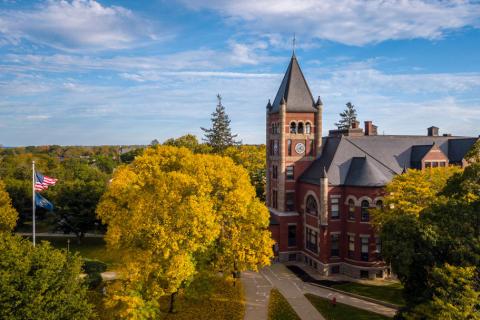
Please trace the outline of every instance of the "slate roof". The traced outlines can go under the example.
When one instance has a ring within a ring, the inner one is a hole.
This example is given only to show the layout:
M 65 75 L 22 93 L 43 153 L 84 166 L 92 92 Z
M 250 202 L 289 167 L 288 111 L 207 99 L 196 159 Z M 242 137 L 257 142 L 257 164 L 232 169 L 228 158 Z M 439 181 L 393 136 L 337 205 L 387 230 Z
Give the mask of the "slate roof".
M 411 154 L 410 159 L 410 163 L 411 163 L 410 167 L 417 169 L 421 169 L 421 162 L 425 155 L 433 148 L 434 144 L 431 144 L 427 145 L 416 145 L 412 146 Z
M 352 136 L 328 137 L 324 138 L 322 153 L 302 175 L 299 181 L 319 185 L 323 170 L 325 166 L 330 185 L 369 186 L 385 186 L 396 174 L 401 174 L 404 168 L 412 168 L 412 160 L 422 157 L 432 148 L 434 143 L 449 159 L 450 163 L 460 163 L 464 156 L 471 148 L 478 138 L 433 136 L 397 136 L 380 135 L 376 136 Z
M 292 57 L 283 79 L 270 110 L 271 113 L 279 112 L 282 99 L 284 98 L 287 104 L 287 112 L 311 112 L 316 110 L 315 103 L 313 97 L 303 74 L 297 60 L 296 56 L 292 54 Z

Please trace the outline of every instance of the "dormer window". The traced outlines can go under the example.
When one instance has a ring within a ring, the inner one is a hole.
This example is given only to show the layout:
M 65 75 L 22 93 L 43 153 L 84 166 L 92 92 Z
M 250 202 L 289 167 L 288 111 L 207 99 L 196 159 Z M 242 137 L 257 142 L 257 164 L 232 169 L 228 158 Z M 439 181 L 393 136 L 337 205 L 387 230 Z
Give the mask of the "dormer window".
M 303 122 L 299 122 L 298 125 L 297 131 L 299 134 L 303 134 L 304 132 L 304 126 Z
M 311 125 L 308 121 L 305 125 L 305 132 L 306 134 L 310 134 L 311 132 Z
M 291 122 L 290 127 L 290 133 L 294 133 L 293 134 L 297 133 L 297 126 L 295 122 Z

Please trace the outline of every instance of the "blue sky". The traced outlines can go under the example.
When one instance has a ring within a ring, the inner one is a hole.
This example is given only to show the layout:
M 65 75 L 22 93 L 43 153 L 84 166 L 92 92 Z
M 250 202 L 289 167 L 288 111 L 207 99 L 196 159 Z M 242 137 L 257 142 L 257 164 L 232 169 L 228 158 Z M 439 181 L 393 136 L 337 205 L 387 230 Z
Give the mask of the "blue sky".
M 480 129 L 480 2 L 476 1 L 290 0 L 169 0 L 134 1 L 54 0 L 40 1 L 0 0 L 0 144 L 8 146 L 58 144 L 66 145 L 145 144 L 156 138 L 161 141 L 188 133 L 201 136 L 200 126 L 209 126 L 210 116 L 215 107 L 217 93 L 221 93 L 234 130 L 245 143 L 264 143 L 265 106 L 269 98 L 274 98 L 292 51 L 292 34 L 297 33 L 296 53 L 314 96 L 320 95 L 324 103 L 324 134 L 333 127 L 346 102 L 350 101 L 357 106 L 360 121 L 371 120 L 379 126 L 379 132 L 387 134 L 425 134 L 428 126 L 437 125 L 442 133 L 479 136 Z

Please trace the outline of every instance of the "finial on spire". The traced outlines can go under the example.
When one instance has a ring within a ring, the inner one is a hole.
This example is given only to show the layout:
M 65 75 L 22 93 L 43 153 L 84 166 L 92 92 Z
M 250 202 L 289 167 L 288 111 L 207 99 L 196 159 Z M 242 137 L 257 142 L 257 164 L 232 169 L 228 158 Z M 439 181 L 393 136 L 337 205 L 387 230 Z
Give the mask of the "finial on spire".
M 296 34 L 294 33 L 292 41 L 292 55 L 295 56 L 295 52 L 296 38 Z
M 271 101 L 269 98 L 267 105 L 267 109 L 269 109 L 269 111 L 272 107 Z
M 317 101 L 315 105 L 318 107 L 318 106 L 322 106 L 323 104 L 323 103 L 320 96 L 319 95 Z

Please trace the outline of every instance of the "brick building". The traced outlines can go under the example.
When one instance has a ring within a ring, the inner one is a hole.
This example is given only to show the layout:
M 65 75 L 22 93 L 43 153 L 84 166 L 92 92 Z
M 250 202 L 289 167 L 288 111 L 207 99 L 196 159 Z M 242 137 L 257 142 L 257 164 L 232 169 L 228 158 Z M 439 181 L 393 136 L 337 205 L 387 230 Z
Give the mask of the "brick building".
M 268 102 L 266 120 L 267 162 L 267 203 L 271 216 L 270 228 L 276 243 L 276 250 L 280 261 L 302 261 L 325 275 L 340 273 L 355 277 L 384 277 L 390 272 L 381 258 L 381 243 L 370 224 L 369 209 L 383 206 L 384 186 L 396 175 L 409 168 L 424 169 L 430 167 L 454 165 L 465 165 L 464 157 L 478 138 L 446 135 L 439 136 L 437 127 L 430 127 L 426 136 L 407 136 L 377 135 L 377 127 L 370 121 L 365 121 L 363 129 L 356 122 L 347 130 L 330 130 L 328 137 L 322 137 L 322 116 L 323 104 L 320 97 L 315 101 L 313 97 L 294 54 L 273 103 Z

